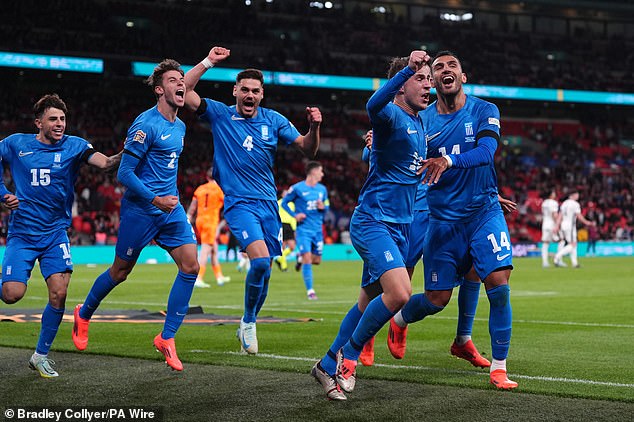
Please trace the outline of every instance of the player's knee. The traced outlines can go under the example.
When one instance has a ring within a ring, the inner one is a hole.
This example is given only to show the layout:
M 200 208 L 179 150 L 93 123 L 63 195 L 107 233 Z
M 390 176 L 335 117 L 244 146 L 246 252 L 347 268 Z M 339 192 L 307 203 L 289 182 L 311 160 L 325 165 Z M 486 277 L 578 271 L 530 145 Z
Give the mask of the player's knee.
M 61 287 L 49 291 L 49 301 L 54 308 L 60 309 L 65 307 L 65 305 L 67 294 L 67 290 L 65 287 Z
M 22 299 L 26 291 L 26 284 L 22 289 L 22 286 L 17 283 L 14 284 L 18 284 L 18 288 L 5 284 L 4 286 L 0 285 L 2 289 L 2 293 L 1 297 L 3 302 L 10 305 L 15 303 Z
M 111 273 L 110 274 L 113 281 L 117 284 L 124 282 L 127 278 L 131 271 L 131 269 L 111 269 Z
M 313 255 L 312 262 L 313 265 L 320 265 L 322 260 L 321 261 L 321 256 L 317 256 Z
M 411 287 L 407 288 L 403 288 L 398 290 L 389 295 L 390 296 L 389 301 L 392 306 L 389 308 L 393 308 L 397 310 L 405 306 L 409 300 L 411 296 Z
M 17 293 L 13 292 L 4 292 L 3 290 L 2 296 L 2 300 L 7 304 L 13 304 L 17 302 L 22 298 L 24 294 Z
M 191 262 L 187 262 L 181 263 L 181 264 L 179 268 L 180 271 L 186 274 L 198 274 L 200 267 L 199 263 L 197 261 L 193 261 Z
M 451 291 L 439 290 L 441 291 L 428 291 L 425 293 L 430 303 L 437 307 L 444 308 L 448 304 L 451 297 Z
M 256 258 L 251 260 L 251 271 L 253 271 L 257 273 L 257 274 L 264 275 L 269 268 L 270 270 L 270 259 L 265 257 L 266 258 Z

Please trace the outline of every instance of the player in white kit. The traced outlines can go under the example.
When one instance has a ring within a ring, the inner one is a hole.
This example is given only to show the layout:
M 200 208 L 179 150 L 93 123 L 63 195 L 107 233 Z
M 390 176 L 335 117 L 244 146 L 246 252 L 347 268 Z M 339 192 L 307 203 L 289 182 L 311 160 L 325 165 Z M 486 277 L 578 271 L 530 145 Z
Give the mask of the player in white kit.
M 562 267 L 566 266 L 563 262 L 562 257 L 570 253 L 572 266 L 577 268 L 579 266 L 577 258 L 577 229 L 576 225 L 577 219 L 587 226 L 592 226 L 597 224 L 587 219 L 582 215 L 580 205 L 578 201 L 579 197 L 579 191 L 573 190 L 569 195 L 568 199 L 563 202 L 560 208 L 559 216 L 557 220 L 556 229 L 559 233 L 561 239 L 565 242 L 565 246 L 558 251 L 554 258 L 554 262 L 555 266 Z
M 549 263 L 548 256 L 549 246 L 551 242 L 558 242 L 559 238 L 555 228 L 559 212 L 559 204 L 556 199 L 556 192 L 554 189 L 550 191 L 548 198 L 543 201 L 541 206 L 542 212 L 542 247 L 541 251 L 542 259 L 542 266 L 545 268 L 549 267 Z

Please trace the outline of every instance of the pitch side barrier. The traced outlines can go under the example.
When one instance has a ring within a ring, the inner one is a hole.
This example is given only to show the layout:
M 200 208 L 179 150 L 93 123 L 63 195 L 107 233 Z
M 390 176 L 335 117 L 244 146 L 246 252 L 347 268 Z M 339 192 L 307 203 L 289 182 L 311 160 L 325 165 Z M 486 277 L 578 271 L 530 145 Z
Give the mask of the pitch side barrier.
M 72 246 L 71 250 L 73 263 L 86 265 L 95 264 L 111 264 L 115 253 L 114 246 L 106 245 L 102 246 L 96 245 L 94 246 Z M 332 244 L 324 245 L 322 259 L 326 261 L 361 260 L 352 245 Z M 634 256 L 634 242 L 597 242 L 595 256 Z M 138 262 L 149 264 L 174 263 L 169 254 L 158 246 L 146 246 L 140 256 Z M 540 256 L 541 244 L 536 243 L 513 244 L 513 257 L 533 257 Z M 219 258 L 221 263 L 227 261 L 227 251 L 225 245 L 219 245 Z M 586 256 L 587 248 L 587 242 L 579 242 L 578 247 L 578 253 L 580 257 Z M 550 244 L 550 252 L 556 253 L 557 244 Z M 5 246 L 0 246 L 0 260 L 4 255 Z M 233 251 L 229 251 L 229 261 L 234 261 Z

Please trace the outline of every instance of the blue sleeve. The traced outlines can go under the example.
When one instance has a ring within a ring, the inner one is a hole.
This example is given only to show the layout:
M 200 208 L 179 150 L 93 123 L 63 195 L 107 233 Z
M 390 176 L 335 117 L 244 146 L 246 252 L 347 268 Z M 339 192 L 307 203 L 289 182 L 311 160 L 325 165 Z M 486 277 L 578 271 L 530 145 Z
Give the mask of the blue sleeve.
M 12 194 L 6 187 L 2 178 L 0 176 L 0 202 L 4 204 L 5 200 L 4 196 L 7 194 Z M 0 165 L 1 167 L 1 162 Z
M 362 154 L 362 161 L 369 163 L 370 153 L 370 149 L 366 147 L 364 147 Z
M 408 79 L 413 76 L 415 72 L 408 66 L 400 71 L 389 80 L 371 96 L 367 103 L 366 108 L 371 119 L 379 113 L 386 105 L 392 101 L 399 90 Z
M 449 156 L 453 162 L 452 168 L 471 168 L 486 165 L 492 163 L 498 145 L 497 140 L 490 136 L 486 136 L 478 140 L 478 146 L 472 150 L 462 154 L 450 154 Z
M 294 190 L 291 188 L 284 198 L 282 199 L 281 206 L 287 213 L 293 217 L 297 216 L 296 215 L 296 212 L 291 209 L 288 204 L 289 202 L 293 202 L 292 197 L 291 199 L 292 195 L 294 198 Z
M 324 195 L 324 199 L 323 201 L 324 205 L 324 209 L 319 211 L 326 213 L 329 210 L 330 206 L 330 204 L 328 196 L 328 192 L 325 186 L 323 187 Z
M 134 172 L 135 169 L 139 161 L 136 157 L 124 151 L 118 171 L 118 180 L 128 189 L 133 193 L 151 203 L 156 195 L 143 184 Z
M 278 130 L 278 139 L 282 140 L 285 145 L 290 145 L 294 143 L 297 138 L 301 136 L 300 132 L 296 128 L 288 119 L 279 113 L 273 110 L 271 110 L 275 117 Z
M 10 141 L 7 140 L 10 138 L 6 138 L 0 142 L 0 202 L 3 203 L 5 202 L 4 195 L 12 193 L 6 188 L 1 172 L 3 168 L 2 162 L 4 158 L 4 156 L 7 152 L 7 147 Z

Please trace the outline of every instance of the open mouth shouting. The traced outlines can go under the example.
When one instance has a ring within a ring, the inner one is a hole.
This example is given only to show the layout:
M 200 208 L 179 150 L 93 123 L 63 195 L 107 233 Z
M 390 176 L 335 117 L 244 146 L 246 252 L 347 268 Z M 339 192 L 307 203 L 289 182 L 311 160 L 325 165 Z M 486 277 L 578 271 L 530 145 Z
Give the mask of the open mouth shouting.
M 255 101 L 251 99 L 245 99 L 242 104 L 242 110 L 245 115 L 249 116 L 253 115 L 253 114 L 255 110 Z
M 442 85 L 445 89 L 447 89 L 451 88 L 455 81 L 455 76 L 451 74 L 445 74 L 447 75 L 443 75 L 441 79 Z

